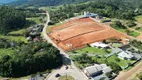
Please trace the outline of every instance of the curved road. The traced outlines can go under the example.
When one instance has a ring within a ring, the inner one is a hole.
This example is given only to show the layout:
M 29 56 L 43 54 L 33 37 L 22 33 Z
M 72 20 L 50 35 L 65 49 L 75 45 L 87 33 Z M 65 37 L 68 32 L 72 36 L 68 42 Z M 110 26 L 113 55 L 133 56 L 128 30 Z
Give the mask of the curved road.
M 50 14 L 49 16 L 48 12 L 46 12 L 47 16 L 47 21 L 44 26 L 42 33 L 44 38 L 50 43 L 54 46 L 59 49 L 61 54 L 63 58 L 63 66 L 60 68 L 55 70 L 50 74 L 47 76 L 45 80 L 57 80 L 59 79 L 54 76 L 59 73 L 59 74 L 64 75 L 70 75 L 76 79 L 74 80 L 88 80 L 88 78 L 82 71 L 78 69 L 70 59 L 68 55 L 51 40 L 47 34 L 46 30 L 48 26 L 48 24 L 50 21 Z M 68 70 L 65 70 L 65 66 L 67 65 L 69 67 Z

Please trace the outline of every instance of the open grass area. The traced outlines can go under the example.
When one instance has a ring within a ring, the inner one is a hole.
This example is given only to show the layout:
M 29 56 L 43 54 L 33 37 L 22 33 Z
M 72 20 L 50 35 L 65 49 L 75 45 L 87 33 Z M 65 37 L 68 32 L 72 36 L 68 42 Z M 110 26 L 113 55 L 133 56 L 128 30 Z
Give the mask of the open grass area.
M 27 29 L 19 29 L 21 30 L 18 30 L 14 31 L 8 33 L 10 34 L 18 34 L 22 35 L 26 30 Z
M 107 50 L 94 47 L 87 47 L 83 48 L 79 50 L 75 50 L 76 53 L 82 53 L 80 54 L 84 53 L 88 53 L 93 54 L 103 55 L 111 53 L 111 49 L 107 49 Z M 71 51 L 70 53 L 72 53 Z
M 37 24 L 41 24 L 43 22 L 40 21 L 40 17 L 33 17 L 31 18 L 26 18 L 26 20 L 33 21 Z
M 124 45 L 121 43 L 108 43 L 108 45 L 113 47 L 114 48 L 122 47 Z
M 73 77 L 69 76 L 65 77 L 67 76 L 62 76 L 58 79 L 61 80 L 75 80 Z
M 107 59 L 108 62 L 113 62 L 124 68 L 130 63 L 132 62 L 128 60 L 124 60 L 120 59 L 115 55 L 112 56 L 108 58 Z
M 127 34 L 130 36 L 136 37 L 140 35 L 140 33 L 133 31 L 131 31 Z
M 123 33 L 126 33 L 126 29 L 125 29 L 118 27 L 112 27 L 115 29 Z
M 142 15 L 138 16 L 137 16 L 134 18 L 138 21 L 136 22 L 142 23 Z
M 23 36 L 6 36 L 0 35 L 0 38 L 4 38 L 7 39 L 18 42 L 21 41 L 27 42 L 26 38 Z

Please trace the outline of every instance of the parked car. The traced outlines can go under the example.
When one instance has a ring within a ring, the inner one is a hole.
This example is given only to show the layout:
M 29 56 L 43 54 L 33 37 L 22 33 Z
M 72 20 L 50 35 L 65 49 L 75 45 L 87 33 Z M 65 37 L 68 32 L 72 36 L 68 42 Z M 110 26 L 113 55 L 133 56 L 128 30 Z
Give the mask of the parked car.
M 67 71 L 68 67 L 68 66 L 66 66 L 65 68 Z
M 60 74 L 56 74 L 55 77 L 60 77 L 61 75 Z

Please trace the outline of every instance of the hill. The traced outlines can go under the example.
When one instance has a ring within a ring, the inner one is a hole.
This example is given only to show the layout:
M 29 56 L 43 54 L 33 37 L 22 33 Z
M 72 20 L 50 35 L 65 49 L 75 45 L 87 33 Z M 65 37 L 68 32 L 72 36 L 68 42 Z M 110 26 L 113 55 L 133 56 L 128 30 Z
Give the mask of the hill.
M 68 4 L 75 3 L 79 3 L 88 1 L 90 0 L 19 0 L 17 1 L 16 1 L 12 3 L 8 4 L 14 6 L 25 6 L 23 7 L 32 6 L 37 6 L 35 7 L 44 6 L 54 6 L 62 4 Z
M 0 4 L 5 4 L 10 3 L 14 1 L 17 1 L 15 0 L 0 0 Z

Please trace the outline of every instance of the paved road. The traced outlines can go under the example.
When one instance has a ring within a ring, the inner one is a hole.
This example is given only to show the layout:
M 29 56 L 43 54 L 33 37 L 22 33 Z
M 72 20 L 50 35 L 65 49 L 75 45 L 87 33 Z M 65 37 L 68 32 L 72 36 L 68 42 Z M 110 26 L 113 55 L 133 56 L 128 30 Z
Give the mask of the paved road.
M 45 80 L 57 80 L 59 79 L 54 76 L 59 73 L 59 74 L 63 75 L 67 75 L 65 74 L 73 76 L 75 79 L 76 80 L 88 80 L 87 76 L 75 66 L 73 62 L 72 62 L 67 54 L 68 53 L 66 53 L 53 42 L 49 37 L 46 32 L 47 26 L 48 28 L 48 24 L 50 21 L 50 17 L 48 13 L 47 11 L 47 18 L 48 16 L 47 21 L 44 26 L 42 33 L 45 39 L 54 46 L 59 49 L 61 54 L 63 58 L 63 64 L 64 64 L 61 68 L 57 69 L 47 76 Z M 67 70 L 65 70 L 65 65 L 68 65 L 69 67 L 69 69 Z

